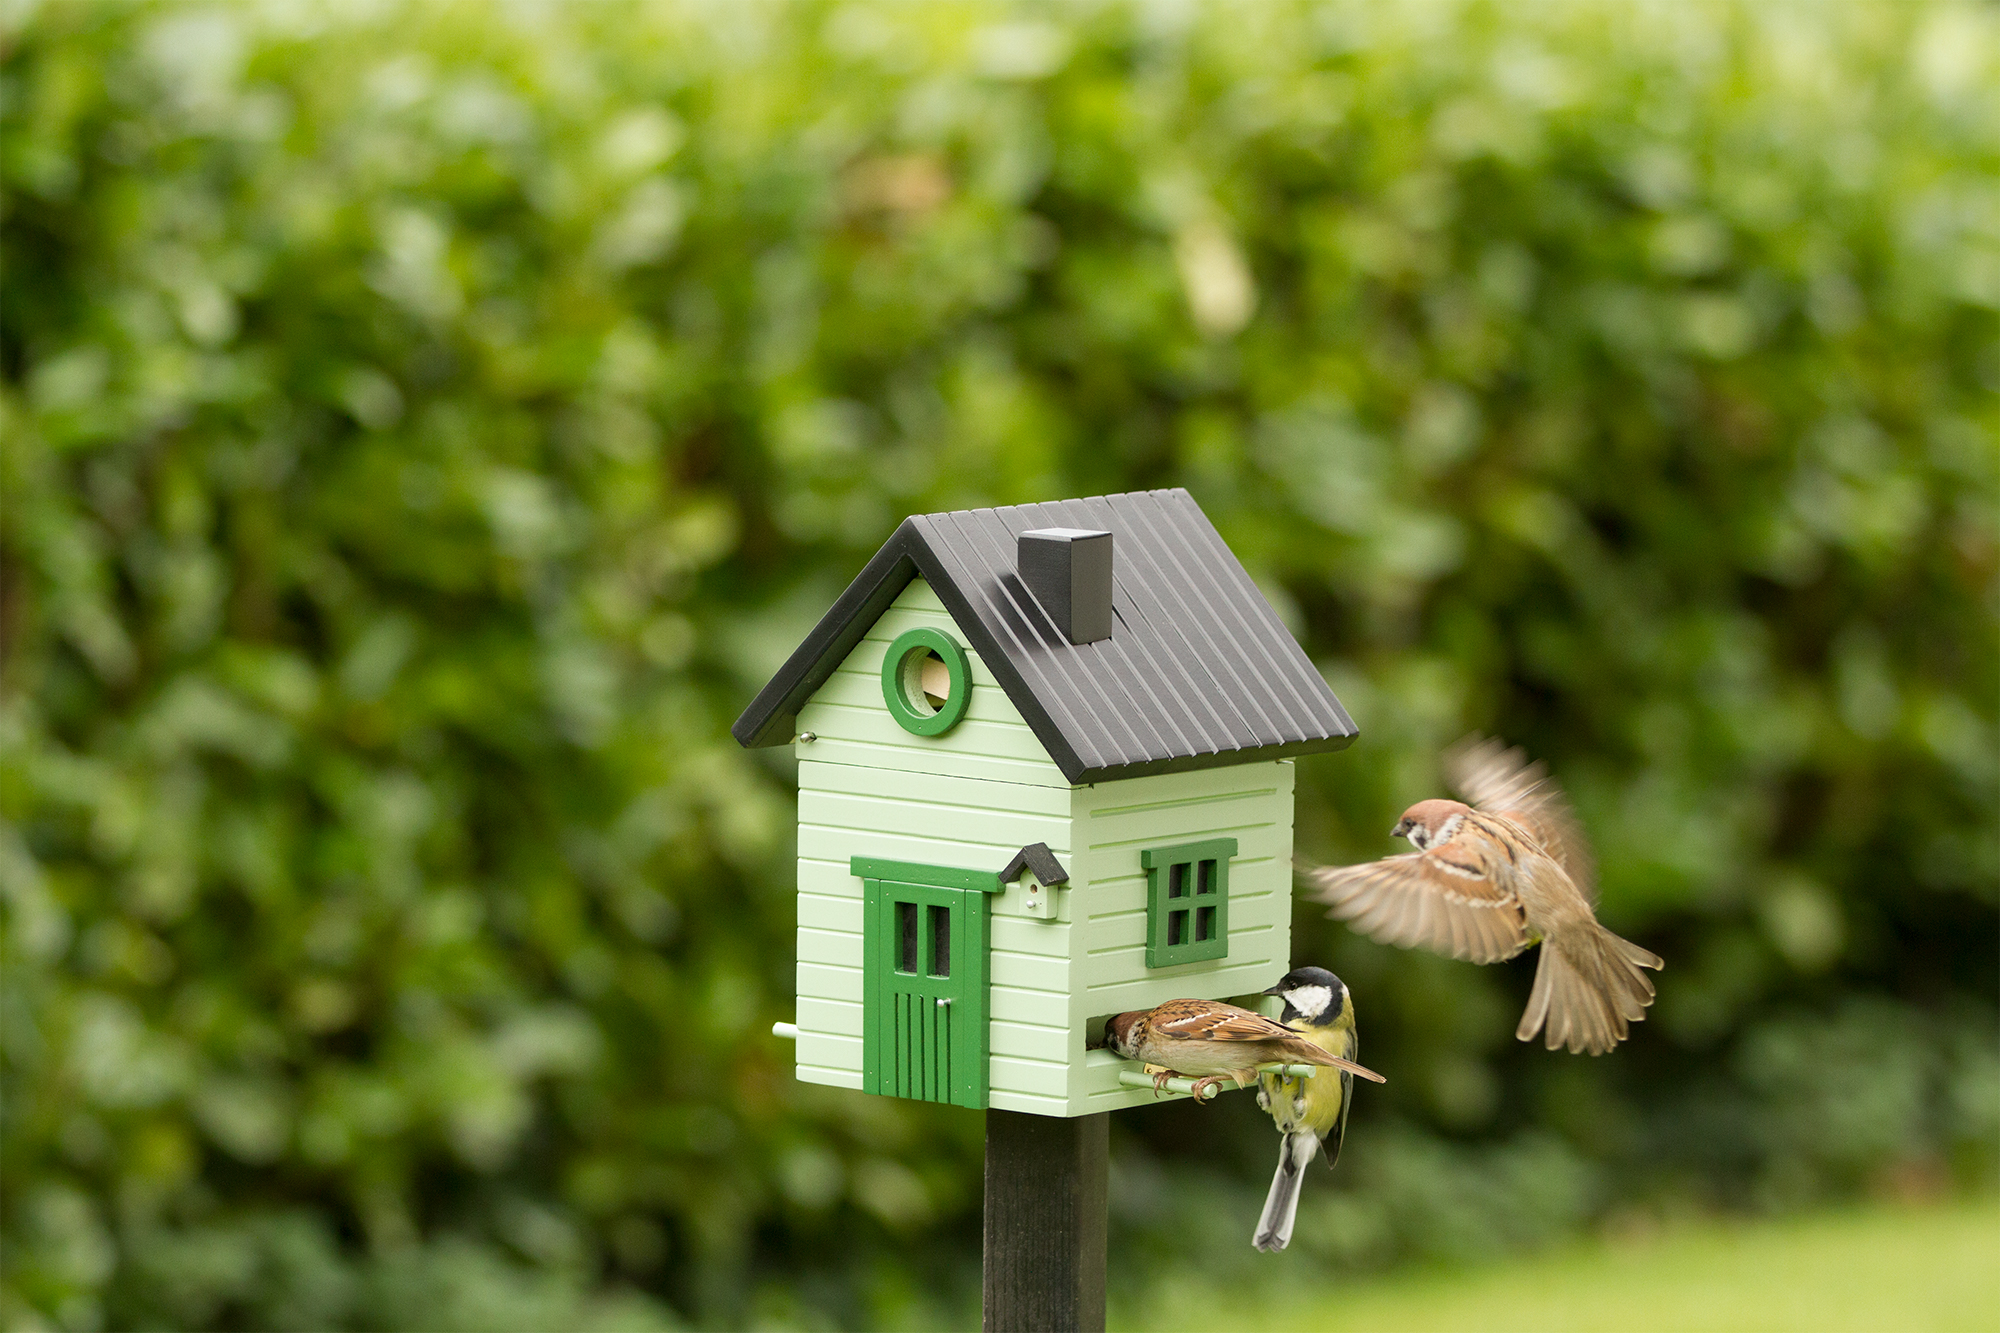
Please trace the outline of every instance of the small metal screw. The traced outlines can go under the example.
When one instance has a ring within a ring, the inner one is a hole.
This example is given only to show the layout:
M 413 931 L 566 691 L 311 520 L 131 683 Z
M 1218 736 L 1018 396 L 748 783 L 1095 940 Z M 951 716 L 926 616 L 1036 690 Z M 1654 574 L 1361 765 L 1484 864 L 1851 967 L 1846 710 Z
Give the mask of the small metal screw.
M 799 734 L 798 739 L 799 743 L 808 744 L 818 740 L 815 732 L 807 731 Z

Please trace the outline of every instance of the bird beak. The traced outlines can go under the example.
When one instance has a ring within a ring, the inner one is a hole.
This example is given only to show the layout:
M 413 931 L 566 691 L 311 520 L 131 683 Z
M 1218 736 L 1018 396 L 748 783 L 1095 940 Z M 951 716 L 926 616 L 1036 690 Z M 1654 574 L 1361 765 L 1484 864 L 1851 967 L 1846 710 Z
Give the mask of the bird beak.
M 1410 830 L 1411 826 L 1408 820 L 1401 820 L 1397 824 L 1391 831 L 1391 837 L 1406 837 Z
M 1280 996 L 1283 992 L 1282 982 L 1280 982 L 1262 992 L 1258 993 L 1264 996 Z

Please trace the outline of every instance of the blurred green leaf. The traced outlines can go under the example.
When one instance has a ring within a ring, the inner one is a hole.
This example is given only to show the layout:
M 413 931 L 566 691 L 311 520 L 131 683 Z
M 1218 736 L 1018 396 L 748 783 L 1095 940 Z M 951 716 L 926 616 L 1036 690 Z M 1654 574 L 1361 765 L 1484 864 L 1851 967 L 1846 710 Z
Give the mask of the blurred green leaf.
M 1771 1207 L 1993 1168 L 2000 707 L 2000 23 L 1978 4 L 1718 7 L 688 3 L 545 7 L 27 3 L 0 19 L 0 1097 L 0 1320 L 29 1327 L 428 1327 L 935 1326 L 961 1318 L 977 1276 L 978 1118 L 798 1085 L 767 1024 L 793 1016 L 789 759 L 735 748 L 726 726 L 904 513 L 1188 484 L 1362 723 L 1358 748 L 1300 765 L 1299 847 L 1322 860 L 1380 856 L 1396 812 L 1436 789 L 1436 751 L 1473 727 L 1525 744 L 1566 782 L 1599 847 L 1606 919 L 1669 958 L 1654 1019 L 1608 1060 L 1554 1057 L 1507 1038 L 1528 975 L 1379 950 L 1300 910 L 1296 951 L 1348 977 L 1389 1085 L 1361 1101 L 1339 1176 L 1308 1198 L 1299 1244 L 1341 1266 L 1512 1252 L 1652 1198 Z M 1115 1242 L 1121 1254 L 1240 1260 L 1270 1144 L 1252 1109 L 1121 1116 Z

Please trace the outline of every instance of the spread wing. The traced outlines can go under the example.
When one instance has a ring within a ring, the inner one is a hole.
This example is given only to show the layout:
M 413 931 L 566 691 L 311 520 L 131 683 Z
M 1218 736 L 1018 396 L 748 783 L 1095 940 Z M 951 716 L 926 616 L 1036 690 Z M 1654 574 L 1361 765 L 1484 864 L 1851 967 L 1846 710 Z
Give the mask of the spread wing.
M 1527 764 L 1523 752 L 1494 739 L 1474 735 L 1457 743 L 1441 758 L 1447 783 L 1479 811 L 1503 816 L 1526 829 L 1559 864 L 1594 908 L 1597 900 L 1594 866 L 1588 842 L 1562 791 L 1540 763 Z
M 1293 1062 L 1335 1067 L 1378 1082 L 1385 1082 L 1384 1076 L 1328 1051 L 1282 1024 L 1255 1012 L 1217 1001 L 1188 999 L 1169 1001 L 1151 1011 L 1149 1024 L 1155 1036 L 1181 1040 L 1263 1043 L 1272 1048 L 1256 1054 L 1265 1059 L 1275 1056 Z
M 1300 867 L 1314 898 L 1331 906 L 1330 916 L 1350 922 L 1357 930 L 1380 942 L 1400 947 L 1420 947 L 1457 959 L 1490 964 L 1513 956 L 1528 944 L 1525 914 L 1517 896 L 1494 879 L 1487 865 L 1465 838 L 1454 838 L 1423 852 L 1391 856 L 1376 862 L 1347 867 Z
M 1252 1011 L 1217 1001 L 1184 1000 L 1168 1002 L 1154 1009 L 1150 1022 L 1153 1032 L 1183 1039 L 1222 1041 L 1265 1041 L 1289 1043 L 1297 1040 L 1296 1034 L 1282 1024 Z

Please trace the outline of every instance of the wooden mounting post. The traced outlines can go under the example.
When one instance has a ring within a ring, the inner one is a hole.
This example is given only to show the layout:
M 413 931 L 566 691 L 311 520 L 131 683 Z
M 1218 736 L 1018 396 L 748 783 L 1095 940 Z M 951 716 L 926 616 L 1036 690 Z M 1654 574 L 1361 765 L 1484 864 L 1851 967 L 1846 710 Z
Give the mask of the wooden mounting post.
M 1105 1326 L 1108 1183 L 1108 1113 L 1062 1118 L 988 1109 L 986 1117 L 983 1280 L 983 1327 L 986 1333 L 1101 1333 Z

